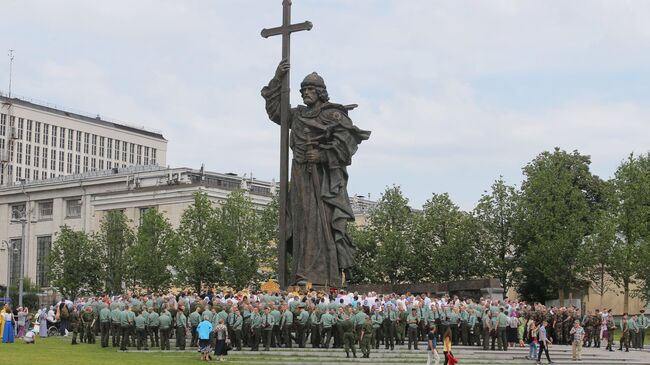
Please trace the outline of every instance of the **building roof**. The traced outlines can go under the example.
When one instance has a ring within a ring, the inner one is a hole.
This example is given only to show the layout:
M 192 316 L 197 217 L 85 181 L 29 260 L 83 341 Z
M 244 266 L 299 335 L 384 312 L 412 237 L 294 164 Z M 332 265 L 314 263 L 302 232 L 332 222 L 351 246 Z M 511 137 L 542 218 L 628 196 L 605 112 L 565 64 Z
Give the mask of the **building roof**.
M 87 122 L 92 123 L 111 128 L 127 131 L 138 134 L 163 140 L 166 140 L 161 133 L 145 130 L 145 129 L 118 123 L 102 119 L 99 115 L 95 118 L 86 115 L 44 105 L 38 104 L 34 102 L 25 100 L 27 98 L 21 98 L 15 97 L 9 98 L 1 94 L 0 95 L 0 100 L 4 103 L 10 103 L 13 105 L 18 105 L 37 110 L 50 113 L 81 120 Z

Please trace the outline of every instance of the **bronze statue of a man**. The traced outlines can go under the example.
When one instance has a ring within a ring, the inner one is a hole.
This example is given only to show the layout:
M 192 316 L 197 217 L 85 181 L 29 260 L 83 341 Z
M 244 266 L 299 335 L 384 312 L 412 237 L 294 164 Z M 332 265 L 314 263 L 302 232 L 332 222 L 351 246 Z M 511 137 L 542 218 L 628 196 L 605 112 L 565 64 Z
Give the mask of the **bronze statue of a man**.
M 362 130 L 353 125 L 345 106 L 330 102 L 323 78 L 314 72 L 306 76 L 302 82 L 300 90 L 304 104 L 290 110 L 289 123 L 290 133 L 290 147 L 293 152 L 287 208 L 287 248 L 292 254 L 292 282 L 301 286 L 308 282 L 314 285 L 338 287 L 342 284 L 342 272 L 346 272 L 346 279 L 350 278 L 349 270 L 354 264 L 355 247 L 347 231 L 347 222 L 355 219 L 349 200 L 347 189 L 348 176 L 347 168 L 360 143 L 369 138 L 371 132 Z M 262 90 L 262 95 L 266 101 L 266 111 L 273 122 L 280 124 L 281 79 L 289 69 L 289 63 L 283 60 L 278 66 L 274 77 Z

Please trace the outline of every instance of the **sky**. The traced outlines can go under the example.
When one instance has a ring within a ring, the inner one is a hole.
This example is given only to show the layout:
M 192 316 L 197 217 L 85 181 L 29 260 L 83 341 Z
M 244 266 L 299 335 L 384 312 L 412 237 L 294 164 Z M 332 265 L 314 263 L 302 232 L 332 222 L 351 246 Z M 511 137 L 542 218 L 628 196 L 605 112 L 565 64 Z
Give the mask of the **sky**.
M 360 105 L 349 115 L 358 127 L 373 131 L 370 140 L 362 142 L 349 170 L 348 192 L 377 199 L 388 185 L 399 185 L 413 207 L 419 207 L 434 193 L 448 193 L 461 208 L 469 211 L 499 175 L 508 183 L 519 186 L 523 178 L 521 168 L 541 152 L 558 147 L 592 156 L 592 172 L 606 179 L 612 177 L 619 163 L 631 153 L 647 153 L 650 147 L 650 1 L 611 0 L 483 1 L 448 0 L 293 0 L 292 19 L 295 23 L 309 20 L 315 25 L 310 32 L 293 33 L 291 47 L 292 106 L 300 103 L 299 82 L 313 70 L 323 76 L 332 102 Z M 281 37 L 261 38 L 260 29 L 281 25 L 282 0 L 161 0 L 61 1 L 2 0 L 0 51 L 15 49 L 12 93 L 162 132 L 168 141 L 167 162 L 173 167 L 205 167 L 209 171 L 244 173 L 266 181 L 279 178 L 279 127 L 267 119 L 260 90 L 269 81 L 281 56 Z M 7 91 L 9 75 L 9 57 L 0 57 L 0 90 Z

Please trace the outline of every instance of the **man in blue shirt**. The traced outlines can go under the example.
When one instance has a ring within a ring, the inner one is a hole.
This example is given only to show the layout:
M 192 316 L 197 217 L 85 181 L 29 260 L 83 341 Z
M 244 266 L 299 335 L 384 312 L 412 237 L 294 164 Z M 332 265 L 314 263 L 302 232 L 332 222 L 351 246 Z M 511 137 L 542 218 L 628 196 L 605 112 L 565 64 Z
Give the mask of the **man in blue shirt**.
M 542 323 L 542 325 L 539 330 L 539 351 L 538 355 L 537 364 L 541 364 L 541 360 L 542 352 L 544 352 L 548 361 L 549 364 L 553 363 L 550 358 L 548 351 L 547 345 L 550 341 L 548 339 L 547 334 L 546 327 L 548 323 L 545 319 Z

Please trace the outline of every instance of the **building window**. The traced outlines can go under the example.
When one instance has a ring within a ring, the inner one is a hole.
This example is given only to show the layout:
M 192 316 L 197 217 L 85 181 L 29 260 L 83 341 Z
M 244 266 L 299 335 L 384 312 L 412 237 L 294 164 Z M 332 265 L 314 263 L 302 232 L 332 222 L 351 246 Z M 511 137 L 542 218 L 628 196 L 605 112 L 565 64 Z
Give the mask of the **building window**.
M 16 143 L 17 147 L 17 157 L 16 161 L 18 164 L 22 164 L 23 147 L 23 143 L 22 142 L 18 142 Z
M 112 159 L 112 140 L 111 138 L 107 138 L 107 145 L 106 152 L 106 156 L 108 159 Z
M 64 172 L 64 169 L 65 155 L 64 151 L 60 151 L 59 154 L 59 172 Z
M 92 134 L 92 146 L 91 144 L 92 151 L 92 155 L 95 156 L 97 155 L 97 135 Z
M 70 129 L 68 129 L 68 141 L 67 146 L 68 144 L 68 150 L 71 151 L 73 150 L 73 143 L 74 131 Z
M 123 162 L 127 162 L 127 142 L 123 141 L 122 144 L 122 160 Z
M 96 163 L 97 159 L 96 158 L 92 158 L 91 161 L 91 171 L 95 171 L 97 166 L 97 161 Z
M 120 156 L 120 142 L 119 140 L 115 140 L 115 152 L 114 156 L 115 160 L 119 160 Z
M 23 203 L 21 204 L 15 204 L 11 206 L 11 220 L 19 220 L 26 216 L 25 211 L 25 204 Z
M 36 284 L 41 287 L 49 287 L 49 280 L 47 276 L 47 258 L 51 250 L 52 241 L 51 236 L 44 236 L 42 237 L 37 237 L 37 279 Z
M 36 143 L 40 143 L 40 137 L 41 123 L 37 121 L 35 123 L 35 127 L 34 142 Z
M 35 180 L 39 180 L 39 171 L 35 169 L 34 168 L 33 179 Z
M 50 201 L 46 201 L 38 202 L 39 214 L 39 220 L 50 220 L 52 219 L 53 211 L 53 201 L 49 200 Z
M 139 225 L 141 225 L 144 217 L 147 212 L 152 209 L 156 209 L 156 207 L 140 207 L 139 210 Z
M 43 139 L 42 143 L 45 145 L 48 145 L 49 141 L 49 125 L 45 123 L 43 125 Z
M 18 134 L 17 139 L 23 139 L 24 121 L 24 119 L 22 118 L 18 118 Z
M 137 165 L 141 165 L 142 163 L 142 147 L 141 145 L 137 145 L 137 153 L 136 157 Z
M 25 147 L 25 165 L 31 165 L 31 146 L 30 144 L 26 144 Z
M 81 199 L 67 199 L 69 200 L 65 200 L 66 208 L 66 218 L 79 218 L 81 215 Z
M 29 168 L 25 168 L 25 178 L 26 180 L 30 180 L 31 178 L 31 172 Z
M 16 176 L 18 180 L 17 181 L 21 179 L 22 179 L 23 175 L 22 177 L 22 168 L 21 166 L 17 166 L 16 169 Z
M 48 148 L 44 147 L 43 146 L 42 163 L 41 167 L 45 169 L 47 169 L 48 165 Z
M 56 151 L 52 149 L 51 151 L 50 158 L 50 164 L 51 170 L 56 171 Z
M 80 165 L 81 157 L 80 155 L 76 155 L 75 158 L 75 174 L 79 174 L 80 172 Z
M 33 166 L 35 167 L 39 167 L 40 153 L 40 147 L 38 146 L 34 146 L 34 155 Z
M 82 133 L 81 131 L 77 131 L 76 134 L 76 152 L 80 153 L 81 151 L 81 139 Z
M 51 145 L 52 147 L 56 147 L 57 145 L 57 126 L 51 126 Z
M 84 156 L 83 165 L 83 172 L 87 172 L 88 170 L 88 158 L 89 160 L 88 156 Z
M 5 114 L 0 114 L 0 136 L 5 136 L 6 132 L 6 127 L 7 115 Z
M 149 152 L 150 148 L 148 147 L 144 147 L 144 165 L 148 165 L 149 163 Z
M 65 135 L 66 133 L 65 128 L 61 127 L 60 128 L 60 137 L 59 148 L 64 149 L 65 149 Z
M 87 154 L 89 153 L 89 133 L 84 133 L 84 153 Z
M 104 170 L 104 161 L 103 159 L 99 159 L 99 170 Z
M 104 157 L 104 149 L 105 137 L 100 137 L 99 142 L 99 157 Z
M 10 239 L 13 254 L 11 258 L 10 282 L 12 284 L 16 284 L 18 280 L 21 275 L 21 268 L 22 246 L 22 239 Z
M 106 161 L 106 167 L 107 169 L 111 169 L 112 167 L 112 161 Z
M 27 127 L 26 140 L 30 142 L 31 142 L 32 136 L 32 131 L 33 121 L 31 120 L 27 120 Z
M 129 162 L 130 164 L 134 164 L 135 159 L 134 158 L 135 145 L 132 142 L 129 146 Z
M 73 153 L 69 152 L 67 154 L 67 161 L 66 170 L 68 174 L 72 174 L 73 163 L 72 158 L 72 154 Z
M 41 175 L 42 173 L 41 179 L 43 180 L 47 179 L 47 171 L 42 171 Z
M 151 151 L 151 163 L 152 165 L 156 165 L 157 164 L 156 157 L 156 152 L 157 152 L 155 148 L 152 148 Z

